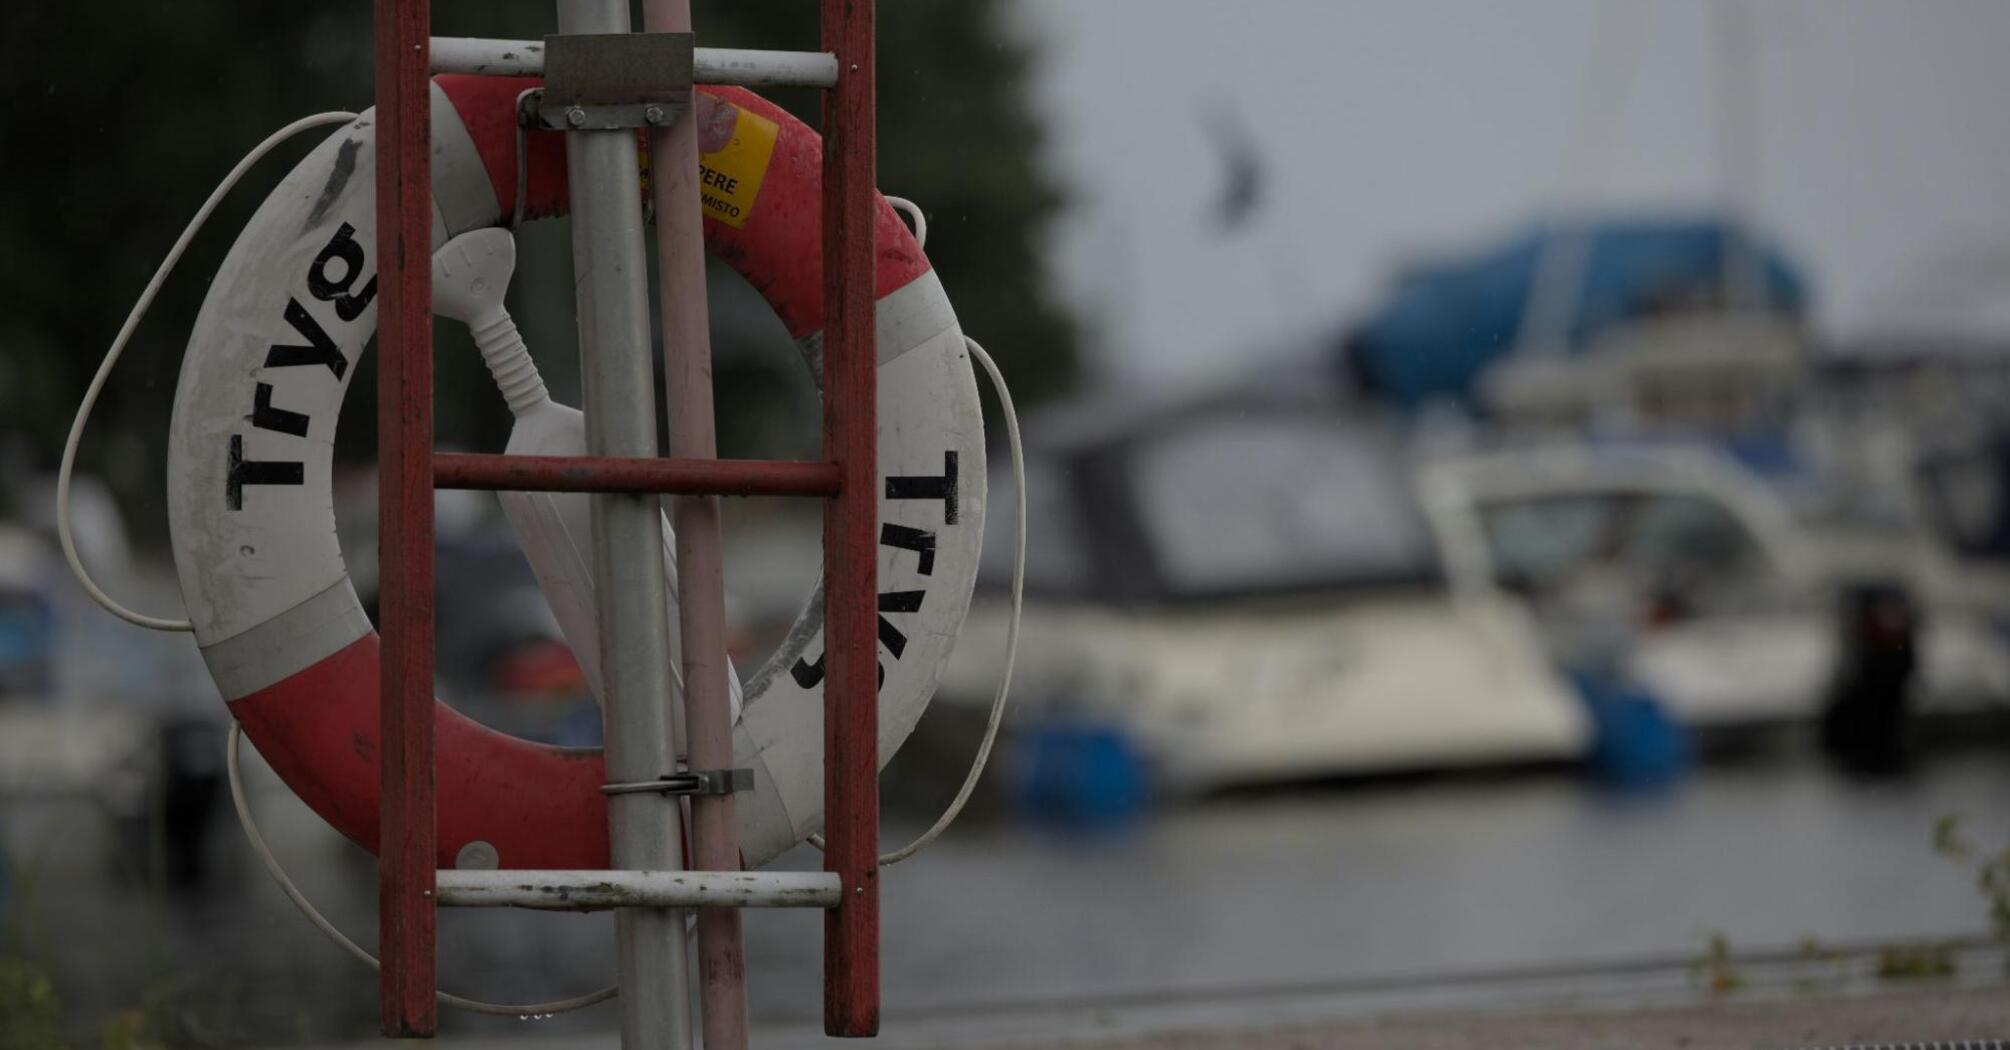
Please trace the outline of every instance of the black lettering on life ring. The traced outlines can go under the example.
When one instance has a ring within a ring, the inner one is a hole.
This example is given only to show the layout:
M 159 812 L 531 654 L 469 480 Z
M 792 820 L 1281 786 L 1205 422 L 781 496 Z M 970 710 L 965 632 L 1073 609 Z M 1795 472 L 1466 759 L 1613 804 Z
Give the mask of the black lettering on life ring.
M 880 545 L 913 551 L 918 555 L 918 573 L 924 576 L 932 575 L 936 550 L 936 538 L 933 532 L 892 523 L 883 523 L 881 532 Z
M 924 590 L 884 592 L 878 595 L 877 638 L 896 661 L 903 656 L 908 639 L 884 614 L 889 613 L 914 613 L 920 611 L 926 595 Z M 813 663 L 799 657 L 790 670 L 791 676 L 801 688 L 808 689 L 820 684 L 825 676 L 825 657 L 820 655 Z M 882 663 L 879 668 L 879 684 L 883 686 L 886 670 Z
M 307 274 L 308 289 L 316 299 L 332 302 L 341 321 L 353 321 L 374 298 L 377 282 L 373 275 L 360 292 L 348 294 L 363 270 L 366 253 L 354 237 L 354 226 L 343 222 L 315 258 Z M 305 342 L 269 344 L 263 364 L 265 368 L 325 366 L 337 380 L 344 378 L 349 362 L 318 320 L 295 298 L 289 297 L 282 317 Z M 226 468 L 226 506 L 233 511 L 242 510 L 245 486 L 304 485 L 304 464 L 299 461 L 262 461 L 245 459 L 242 435 L 232 434 L 229 439 Z M 308 436 L 310 416 L 273 405 L 274 384 L 259 381 L 254 386 L 253 408 L 247 419 L 254 428 L 295 437 Z M 345 268 L 339 280 L 330 276 L 330 264 L 339 260 Z
M 263 366 L 268 368 L 325 365 L 338 380 L 345 374 L 348 363 L 338 347 L 316 320 L 296 299 L 289 298 L 284 314 L 285 320 L 307 341 L 307 345 L 275 344 L 269 347 Z
M 799 658 L 791 670 L 791 675 L 800 687 L 806 689 L 812 688 L 823 681 L 825 674 L 824 657 L 820 655 L 814 664 L 808 663 Z M 886 676 L 886 669 L 884 663 L 878 663 L 876 667 L 877 678 L 876 687 L 883 688 Z
M 230 510 L 242 510 L 243 488 L 250 485 L 284 485 L 299 486 L 304 484 L 304 463 L 297 461 L 259 461 L 246 459 L 243 450 L 243 437 L 233 433 L 229 439 L 226 480 L 226 502 Z
M 252 425 L 257 428 L 298 437 L 306 437 L 309 429 L 309 415 L 276 407 L 272 403 L 273 385 L 259 381 L 255 386 L 254 409 L 249 418 Z
M 945 450 L 943 474 L 937 475 L 897 475 L 886 478 L 885 498 L 895 500 L 939 500 L 943 502 L 945 524 L 957 523 L 959 467 L 957 450 Z M 897 661 L 903 656 L 908 639 L 884 614 L 918 612 L 925 598 L 925 590 L 882 592 L 878 597 L 878 640 Z M 922 576 L 932 575 L 936 550 L 936 535 L 931 531 L 893 523 L 882 523 L 880 545 L 917 552 L 919 559 L 918 571 Z M 814 663 L 799 657 L 790 670 L 792 678 L 804 689 L 813 688 L 825 679 L 824 658 L 820 655 Z M 885 669 L 880 665 L 880 680 L 883 686 Z
M 352 295 L 347 293 L 362 271 L 365 259 L 364 247 L 354 239 L 355 227 L 345 222 L 340 225 L 334 235 L 316 257 L 308 273 L 308 289 L 319 300 L 333 302 L 338 316 L 346 322 L 355 320 L 375 297 L 378 279 L 373 274 L 361 291 Z M 346 267 L 339 282 L 328 277 L 329 262 L 339 259 Z
M 944 471 L 942 475 L 888 476 L 885 485 L 885 498 L 899 500 L 942 500 L 944 507 L 944 520 L 946 524 L 956 524 L 958 516 L 958 453 L 953 449 L 944 451 Z
M 825 657 L 821 654 L 813 664 L 799 657 L 791 669 L 791 675 L 800 688 L 807 689 L 813 688 L 823 681 L 825 674 Z
M 907 639 L 883 614 L 890 612 L 910 613 L 919 612 L 926 592 L 919 590 L 882 593 L 878 596 L 878 639 L 897 660 L 903 655 Z
M 878 640 L 897 661 L 903 656 L 907 637 L 885 617 L 885 613 L 914 613 L 920 610 L 926 596 L 926 590 L 905 590 L 878 594 L 877 610 L 880 614 L 877 619 Z M 932 531 L 891 523 L 882 523 L 880 545 L 917 552 L 919 556 L 919 574 L 932 575 L 936 549 L 936 536 Z M 821 654 L 814 663 L 799 657 L 790 670 L 791 676 L 801 688 L 810 689 L 821 683 L 825 677 L 824 658 Z M 945 475 L 938 477 L 910 478 L 901 480 L 917 482 L 925 489 L 929 486 L 946 487 L 953 508 L 956 473 L 956 453 L 952 450 L 945 453 Z M 879 672 L 880 684 L 884 682 L 885 669 L 882 664 Z M 894 498 L 892 481 L 890 477 L 888 488 L 890 498 Z M 934 493 L 910 498 L 938 498 Z

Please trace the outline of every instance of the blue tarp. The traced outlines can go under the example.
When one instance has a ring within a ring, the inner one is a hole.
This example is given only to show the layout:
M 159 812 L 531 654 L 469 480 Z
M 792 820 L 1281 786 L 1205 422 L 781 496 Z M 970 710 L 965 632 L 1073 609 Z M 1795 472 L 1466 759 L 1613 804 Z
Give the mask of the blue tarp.
M 1790 261 L 1777 249 L 1714 217 L 1685 220 L 1609 220 L 1542 224 L 1481 255 L 1418 268 L 1404 275 L 1379 309 L 1349 332 L 1344 347 L 1350 366 L 1367 385 L 1400 407 L 1411 408 L 1442 397 L 1470 402 L 1476 380 L 1489 363 L 1513 350 L 1536 269 L 1545 252 L 1580 250 L 1569 241 L 1590 238 L 1585 275 L 1567 331 L 1567 345 L 1578 352 L 1610 326 L 1652 314 L 1719 301 L 1724 261 L 1744 252 L 1761 261 L 1770 308 L 1791 315 L 1802 315 L 1809 303 L 1806 283 Z

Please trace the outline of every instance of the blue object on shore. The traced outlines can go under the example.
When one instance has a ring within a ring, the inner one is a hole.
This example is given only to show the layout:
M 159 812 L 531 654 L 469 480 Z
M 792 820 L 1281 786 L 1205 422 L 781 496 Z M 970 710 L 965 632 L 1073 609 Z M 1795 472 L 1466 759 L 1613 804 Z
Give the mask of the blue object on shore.
M 1022 815 L 1074 831 L 1109 831 L 1136 822 L 1148 803 L 1147 764 L 1125 734 L 1113 727 L 1069 722 L 1048 722 L 1036 726 L 1017 737 L 1012 771 L 1014 800 Z
M 1652 791 L 1671 787 L 1687 777 L 1694 753 L 1687 731 L 1666 714 L 1665 706 L 1644 687 L 1613 674 L 1572 670 L 1569 676 L 1592 719 L 1593 737 L 1587 766 L 1600 783 L 1625 790 Z

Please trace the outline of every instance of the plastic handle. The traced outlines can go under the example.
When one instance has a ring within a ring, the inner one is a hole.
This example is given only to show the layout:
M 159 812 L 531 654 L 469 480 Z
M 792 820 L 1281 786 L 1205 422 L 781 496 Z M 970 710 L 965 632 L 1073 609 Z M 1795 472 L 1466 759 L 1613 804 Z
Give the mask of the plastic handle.
M 514 269 L 515 245 L 510 232 L 497 228 L 484 228 L 455 237 L 435 253 L 433 263 L 433 312 L 466 323 L 499 389 L 514 414 L 519 416 L 550 398 L 540 374 L 503 302 Z

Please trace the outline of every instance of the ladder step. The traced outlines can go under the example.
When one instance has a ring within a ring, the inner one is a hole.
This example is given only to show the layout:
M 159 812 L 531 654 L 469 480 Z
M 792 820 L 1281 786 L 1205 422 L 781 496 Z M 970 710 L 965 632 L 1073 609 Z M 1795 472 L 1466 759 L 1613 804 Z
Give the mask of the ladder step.
M 839 69 L 833 53 L 694 47 L 693 52 L 693 79 L 696 83 L 753 87 L 776 86 L 829 88 L 837 83 Z M 435 74 L 450 73 L 535 77 L 544 74 L 545 48 L 542 41 L 449 37 L 431 38 L 431 69 Z
M 840 489 L 840 467 L 834 462 L 532 456 L 458 453 L 434 453 L 434 486 L 444 489 L 708 495 L 836 497 Z
M 524 870 L 441 870 L 437 872 L 437 902 L 443 906 L 482 907 L 516 907 L 546 910 L 595 910 L 625 907 L 704 907 L 833 908 L 843 896 L 839 874 L 828 872 L 752 872 L 528 869 Z

